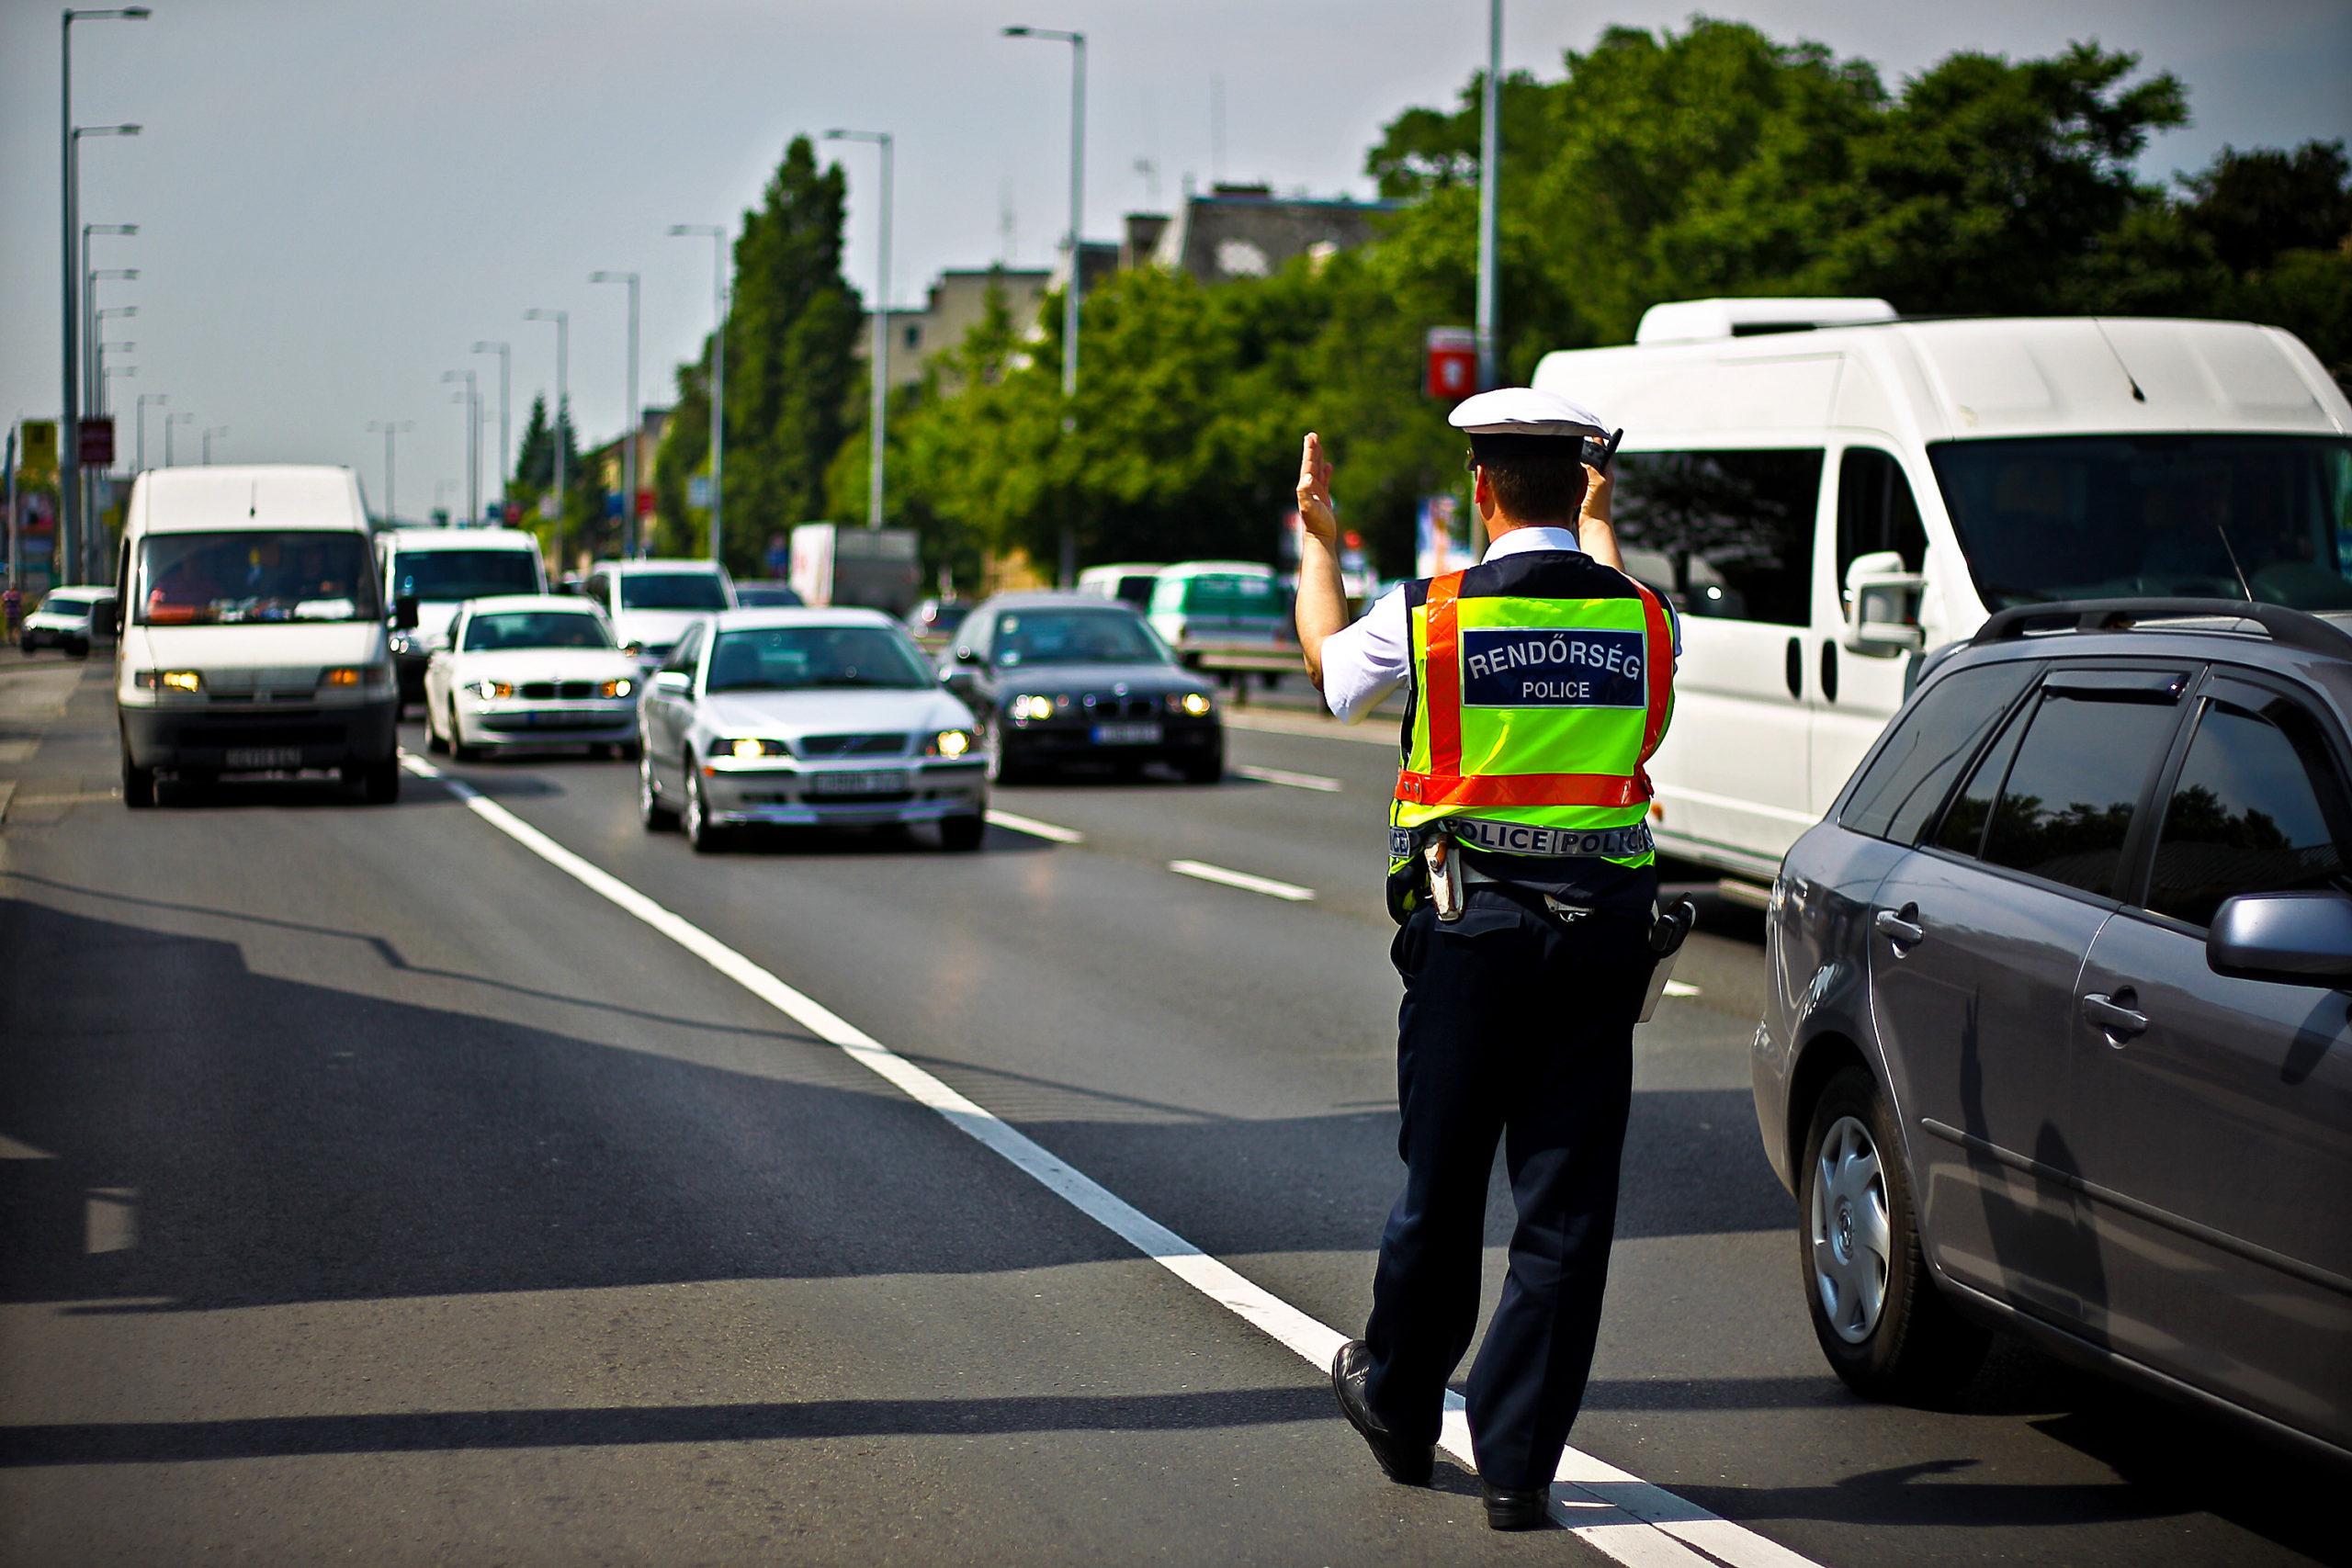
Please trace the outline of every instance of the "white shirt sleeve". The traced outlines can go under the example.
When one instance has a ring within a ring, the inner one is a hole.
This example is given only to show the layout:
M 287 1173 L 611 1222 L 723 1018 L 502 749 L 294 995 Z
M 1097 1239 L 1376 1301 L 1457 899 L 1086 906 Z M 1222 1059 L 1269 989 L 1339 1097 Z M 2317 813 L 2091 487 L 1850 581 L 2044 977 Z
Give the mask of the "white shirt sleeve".
M 1408 615 L 1401 585 L 1381 597 L 1357 621 L 1326 640 L 1322 650 L 1323 696 L 1330 711 L 1345 723 L 1359 722 L 1410 676 Z

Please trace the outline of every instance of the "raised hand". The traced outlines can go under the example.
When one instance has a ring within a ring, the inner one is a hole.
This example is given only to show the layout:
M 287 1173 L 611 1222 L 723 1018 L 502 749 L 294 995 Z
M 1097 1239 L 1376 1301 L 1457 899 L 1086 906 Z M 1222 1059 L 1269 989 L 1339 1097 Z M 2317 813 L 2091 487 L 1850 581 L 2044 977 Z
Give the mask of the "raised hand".
M 1331 462 L 1324 456 L 1318 434 L 1311 432 L 1305 436 L 1296 495 L 1299 513 L 1306 531 L 1335 550 L 1339 541 L 1339 528 L 1330 495 Z

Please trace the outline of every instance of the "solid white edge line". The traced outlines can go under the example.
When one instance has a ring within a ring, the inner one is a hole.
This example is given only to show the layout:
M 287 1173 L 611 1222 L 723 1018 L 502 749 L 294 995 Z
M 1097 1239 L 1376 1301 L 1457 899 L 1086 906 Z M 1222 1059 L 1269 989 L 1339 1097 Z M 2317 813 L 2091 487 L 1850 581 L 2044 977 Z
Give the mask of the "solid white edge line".
M 1137 1210 L 954 1089 L 724 943 L 424 760 L 403 750 L 401 764 L 413 775 L 439 782 L 477 817 L 620 908 L 640 919 L 994 1152 L 1189 1285 L 1326 1373 L 1346 1337 L 1277 1297 Z M 1553 1489 L 1553 1514 L 1571 1532 L 1627 1568 L 1712 1568 L 1712 1559 L 1739 1568 L 1818 1568 L 1810 1560 L 1572 1447 L 1565 1451 Z M 1449 1390 L 1439 1446 L 1475 1473 L 1475 1461 L 1462 1397 Z
M 1340 780 L 1329 777 L 1252 764 L 1232 764 L 1230 771 L 1242 776 L 1266 783 L 1328 793 L 1338 793 L 1342 787 Z
M 1057 842 L 1073 844 L 1083 842 L 1085 835 L 1080 831 L 990 807 L 986 812 L 986 819 L 993 825 Z
M 1663 987 L 1664 995 L 1671 997 L 1690 997 L 1700 995 L 1702 988 L 1697 986 L 1684 982 L 1668 979 Z
M 1176 860 L 1169 863 L 1169 869 L 1182 874 L 1236 888 L 1295 902 L 1314 900 L 1316 895 L 1311 889 L 1193 860 Z

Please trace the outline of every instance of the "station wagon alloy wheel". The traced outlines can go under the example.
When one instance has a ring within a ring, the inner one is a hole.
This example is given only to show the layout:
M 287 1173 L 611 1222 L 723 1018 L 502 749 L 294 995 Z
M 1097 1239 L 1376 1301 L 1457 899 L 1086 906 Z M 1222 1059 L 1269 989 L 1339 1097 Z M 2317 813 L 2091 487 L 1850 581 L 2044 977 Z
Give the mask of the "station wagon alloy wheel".
M 1877 1150 L 1865 1126 L 1851 1115 L 1839 1118 L 1830 1128 L 1816 1157 L 1809 1220 L 1815 1291 L 1829 1325 L 1848 1343 L 1861 1344 L 1876 1326 L 1884 1303 L 1889 1271 L 1889 1227 L 1884 1180 Z

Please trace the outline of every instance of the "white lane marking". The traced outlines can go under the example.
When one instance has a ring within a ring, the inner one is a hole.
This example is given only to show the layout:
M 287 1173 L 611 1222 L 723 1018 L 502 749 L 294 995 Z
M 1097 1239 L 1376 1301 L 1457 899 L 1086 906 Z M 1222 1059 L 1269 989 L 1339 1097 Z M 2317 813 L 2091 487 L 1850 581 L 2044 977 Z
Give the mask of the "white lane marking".
M 992 1151 L 1205 1296 L 1326 1372 L 1346 1337 L 1277 1297 L 1145 1214 L 942 1081 L 744 956 L 422 759 L 403 751 L 401 763 L 413 775 L 438 781 L 479 818 L 593 891 L 663 934 Z M 1564 1453 L 1552 1491 L 1554 1515 L 1573 1533 L 1627 1568 L 1713 1568 L 1713 1558 L 1734 1568 L 1818 1568 L 1809 1560 L 1571 1447 Z M 1463 1399 L 1448 1392 L 1440 1443 L 1462 1465 L 1476 1469 Z M 1682 1543 L 1704 1540 L 1705 1556 Z
M 1665 982 L 1663 989 L 1665 995 L 1672 997 L 1691 997 L 1701 994 L 1701 988 L 1697 986 L 1679 981 L 1669 979 Z
M 1012 830 L 1057 842 L 1073 844 L 1084 842 L 1084 834 L 1080 831 L 990 807 L 986 813 L 986 818 L 991 824 Z
M 85 1254 L 94 1255 L 130 1250 L 136 1247 L 137 1230 L 136 1189 L 124 1188 L 91 1189 L 87 1195 L 85 1210 Z
M 1175 860 L 1169 863 L 1169 869 L 1182 874 L 1239 889 L 1293 901 L 1309 901 L 1317 897 L 1312 889 L 1191 860 Z
M 27 1160 L 43 1160 L 57 1157 L 51 1154 L 5 1135 L 0 1135 L 0 1159 Z
M 1240 775 L 1267 783 L 1328 793 L 1338 793 L 1341 787 L 1340 781 L 1324 776 L 1250 764 L 1234 764 L 1230 771 Z

